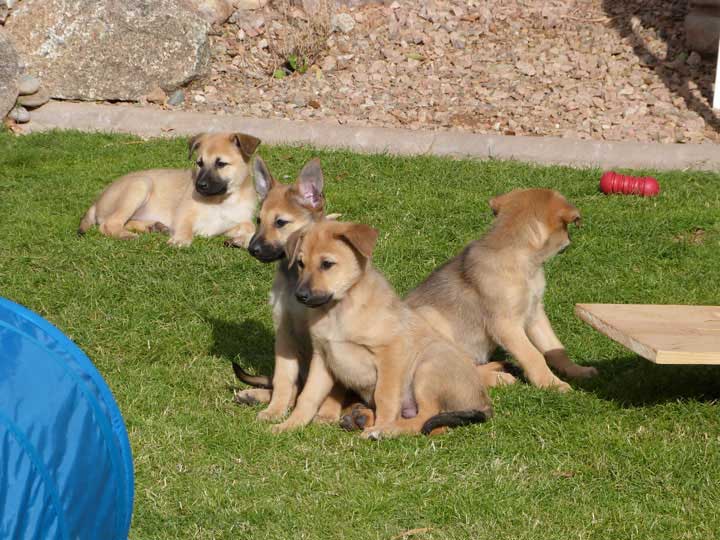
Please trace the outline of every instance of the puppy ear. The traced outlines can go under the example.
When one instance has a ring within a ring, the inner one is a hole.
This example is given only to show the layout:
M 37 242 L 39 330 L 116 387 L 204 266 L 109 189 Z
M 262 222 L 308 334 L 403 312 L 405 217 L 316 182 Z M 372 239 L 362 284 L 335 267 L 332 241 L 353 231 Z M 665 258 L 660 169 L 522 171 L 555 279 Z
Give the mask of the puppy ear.
M 206 135 L 203 133 L 197 135 L 190 138 L 188 142 L 188 159 L 192 159 L 193 155 L 200 145 L 202 138 Z
M 560 218 L 565 225 L 570 225 L 571 223 L 578 227 L 581 225 L 581 216 L 579 210 L 575 207 L 569 204 L 563 208 L 560 214 Z
M 489 205 L 492 211 L 494 216 L 498 215 L 501 209 L 507 202 L 512 192 L 493 197 L 489 202 Z
M 230 137 L 241 153 L 245 161 L 248 162 L 261 142 L 261 140 L 251 135 L 240 133 L 235 133 Z
M 305 234 L 305 229 L 299 229 L 291 234 L 288 238 L 285 248 L 286 255 L 288 258 L 288 264 L 291 268 L 295 263 L 299 254 Z
M 376 229 L 364 224 L 349 223 L 341 232 L 336 235 L 340 238 L 345 240 L 352 246 L 362 255 L 367 258 L 371 257 L 377 241 L 379 233 Z
M 324 179 L 320 161 L 318 158 L 314 158 L 305 165 L 301 171 L 296 183 L 300 196 L 300 204 L 313 210 L 321 210 L 324 205 L 324 198 L 323 193 Z
M 256 191 L 261 200 L 265 199 L 269 191 L 276 183 L 276 182 L 265 163 L 260 156 L 256 156 L 253 161 L 253 173 Z

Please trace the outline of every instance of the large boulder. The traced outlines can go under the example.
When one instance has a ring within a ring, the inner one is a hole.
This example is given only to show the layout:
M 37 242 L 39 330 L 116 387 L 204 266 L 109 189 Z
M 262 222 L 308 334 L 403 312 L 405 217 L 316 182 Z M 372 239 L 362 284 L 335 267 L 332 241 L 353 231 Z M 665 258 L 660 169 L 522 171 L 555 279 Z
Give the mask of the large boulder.
M 135 101 L 158 86 L 168 91 L 184 85 L 205 73 L 209 65 L 210 50 L 208 33 L 211 26 L 181 0 L 23 0 L 5 25 L 15 39 L 18 51 L 27 65 L 27 70 L 38 75 L 53 97 L 62 99 Z
M 0 28 L 0 121 L 4 118 L 14 105 L 18 96 L 18 63 L 19 59 L 12 41 L 5 31 Z

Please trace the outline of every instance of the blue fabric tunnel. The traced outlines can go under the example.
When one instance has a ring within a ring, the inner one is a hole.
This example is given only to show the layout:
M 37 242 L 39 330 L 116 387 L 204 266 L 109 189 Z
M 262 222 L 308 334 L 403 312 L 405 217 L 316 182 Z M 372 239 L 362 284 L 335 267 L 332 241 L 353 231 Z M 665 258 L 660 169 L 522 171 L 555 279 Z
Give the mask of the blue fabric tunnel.
M 38 315 L 10 301 L 0 298 L 0 540 L 127 540 L 133 505 L 133 465 L 128 437 L 121 414 L 107 385 L 88 357 L 60 331 Z

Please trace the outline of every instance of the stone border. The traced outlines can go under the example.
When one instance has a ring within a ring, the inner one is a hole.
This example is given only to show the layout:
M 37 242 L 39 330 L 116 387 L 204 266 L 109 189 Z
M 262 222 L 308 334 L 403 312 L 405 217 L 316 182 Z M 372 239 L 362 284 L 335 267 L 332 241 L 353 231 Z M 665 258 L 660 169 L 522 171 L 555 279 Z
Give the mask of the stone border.
M 267 144 L 305 144 L 319 148 L 346 149 L 363 153 L 384 153 L 400 155 L 429 155 L 485 159 L 514 160 L 544 164 L 557 164 L 581 167 L 653 169 L 662 170 L 720 170 L 720 144 L 672 144 L 578 140 L 549 137 L 506 136 L 447 131 L 414 131 L 402 129 L 338 125 L 325 122 L 306 122 L 277 119 L 260 119 L 182 111 L 168 111 L 149 107 L 63 102 L 52 102 L 32 112 L 32 121 L 24 126 L 24 132 L 39 132 L 55 129 L 73 129 L 82 131 L 131 133 L 143 137 L 164 137 L 185 136 L 204 131 L 241 131 L 255 135 Z

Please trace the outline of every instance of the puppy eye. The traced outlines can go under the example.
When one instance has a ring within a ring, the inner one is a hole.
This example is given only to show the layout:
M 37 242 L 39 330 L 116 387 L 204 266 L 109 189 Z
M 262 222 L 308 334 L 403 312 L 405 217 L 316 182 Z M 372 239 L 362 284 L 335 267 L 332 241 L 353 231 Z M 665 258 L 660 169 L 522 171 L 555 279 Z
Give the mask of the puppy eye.
M 290 223 L 288 221 L 280 218 L 276 218 L 275 223 L 275 227 L 279 229 L 283 227 L 288 223 Z
M 259 225 L 261 224 L 261 219 L 260 217 L 256 217 L 256 224 Z
M 218 168 L 222 168 L 229 164 L 228 163 L 221 161 L 218 160 L 216 163 L 216 167 Z
M 201 168 L 203 167 L 204 163 L 202 159 L 203 158 L 201 158 L 196 161 L 197 166 Z
M 304 264 L 302 260 L 298 260 L 297 263 L 300 268 L 303 269 L 305 265 Z
M 327 260 L 323 260 L 321 263 L 321 269 L 326 270 L 327 270 L 334 266 L 336 263 L 332 261 Z

